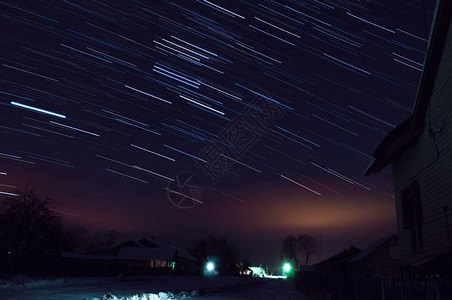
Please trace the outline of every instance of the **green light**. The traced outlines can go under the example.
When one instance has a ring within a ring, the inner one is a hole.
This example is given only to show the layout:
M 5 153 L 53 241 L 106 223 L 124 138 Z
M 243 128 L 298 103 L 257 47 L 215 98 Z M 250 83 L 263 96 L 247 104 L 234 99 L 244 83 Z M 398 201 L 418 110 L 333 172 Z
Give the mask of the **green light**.
M 285 263 L 283 266 L 283 268 L 286 273 L 290 272 L 291 268 L 291 265 L 289 263 Z
M 206 266 L 206 269 L 211 272 L 212 271 L 214 270 L 214 264 L 212 262 L 208 262 Z

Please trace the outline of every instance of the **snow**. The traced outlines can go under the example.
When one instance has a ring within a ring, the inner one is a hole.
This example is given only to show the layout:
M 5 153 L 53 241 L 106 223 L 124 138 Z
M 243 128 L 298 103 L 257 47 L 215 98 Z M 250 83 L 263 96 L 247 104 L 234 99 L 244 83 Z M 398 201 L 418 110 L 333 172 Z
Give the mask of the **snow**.
M 0 281 L 0 299 L 5 300 L 33 299 L 58 300 L 154 300 L 198 299 L 221 300 L 256 299 L 301 299 L 306 300 L 309 299 L 296 290 L 294 282 L 290 280 L 240 277 L 218 277 L 210 278 L 194 276 L 149 276 L 94 278 L 69 278 L 41 279 L 31 278 L 22 275 L 8 281 Z
M 8 280 L 0 279 L 0 291 L 3 289 L 24 289 L 45 288 L 62 286 L 66 285 L 85 284 L 85 285 L 102 283 L 115 281 L 118 277 L 92 277 L 74 278 L 70 278 L 62 277 L 49 279 L 32 277 L 21 274 L 15 276 Z
M 194 297 L 198 295 L 198 291 L 187 292 L 183 291 L 178 293 L 166 292 L 159 292 L 158 294 L 150 293 L 143 293 L 139 295 L 135 295 L 128 297 L 123 297 L 119 298 L 111 294 L 104 295 L 101 299 L 102 300 L 169 300 L 184 299 Z M 93 298 L 89 300 L 93 300 L 97 298 Z

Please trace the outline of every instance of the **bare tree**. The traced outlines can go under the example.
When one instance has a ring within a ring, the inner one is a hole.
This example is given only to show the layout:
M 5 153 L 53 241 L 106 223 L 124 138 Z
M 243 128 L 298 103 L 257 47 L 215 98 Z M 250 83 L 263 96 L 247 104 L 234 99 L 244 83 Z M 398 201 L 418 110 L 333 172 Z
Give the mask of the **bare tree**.
M 298 265 L 297 252 L 297 240 L 294 235 L 288 235 L 283 241 L 282 243 L 281 258 L 283 261 L 286 261 L 291 263 L 296 266 Z
M 108 231 L 104 236 L 103 244 L 107 246 L 110 246 L 116 243 L 118 240 L 120 234 L 119 233 L 117 230 L 113 229 L 113 230 Z
M 102 247 L 104 242 L 102 238 L 98 236 L 93 237 L 89 238 L 85 249 L 83 249 L 89 252 L 92 252 L 100 250 Z
M 195 242 L 192 246 L 190 252 L 200 263 L 204 264 L 208 260 L 213 259 L 215 263 L 217 269 L 221 274 L 226 275 L 235 275 L 238 271 L 236 265 L 239 261 L 239 252 L 237 248 L 230 242 L 224 237 L 215 237 L 214 235 L 210 235 L 207 239 L 202 239 Z M 204 268 L 203 264 L 200 268 Z
M 21 259 L 31 254 L 40 247 L 61 224 L 61 218 L 55 215 L 51 207 L 55 201 L 46 197 L 44 198 L 38 197 L 33 189 L 22 191 L 16 191 L 19 196 L 5 198 L 2 202 L 3 212 L 0 216 L 0 238 L 5 241 L 12 251 L 12 255 L 18 259 Z
M 302 234 L 304 235 L 299 235 L 297 239 L 297 244 L 299 249 L 305 256 L 305 266 L 308 262 L 310 257 L 313 253 L 317 252 L 319 247 L 317 242 L 313 236 L 309 234 Z

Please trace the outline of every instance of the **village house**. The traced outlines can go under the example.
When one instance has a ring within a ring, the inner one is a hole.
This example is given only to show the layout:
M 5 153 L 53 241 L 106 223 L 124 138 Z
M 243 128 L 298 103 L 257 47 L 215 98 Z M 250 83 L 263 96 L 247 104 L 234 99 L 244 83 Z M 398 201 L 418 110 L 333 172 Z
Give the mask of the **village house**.
M 317 263 L 314 265 L 319 275 L 325 277 L 341 277 L 348 276 L 349 274 L 348 266 L 348 262 L 362 251 L 351 244 L 350 247 L 337 254 L 330 257 L 329 258 Z
M 452 131 L 452 29 L 451 25 L 452 1 L 444 0 L 438 2 L 432 30 L 429 39 L 428 49 L 412 115 L 388 134 L 376 149 L 373 155 L 374 159 L 365 171 L 366 176 L 379 172 L 388 165 L 392 164 L 399 245 L 401 265 L 417 274 L 451 273 L 452 233 Z
M 354 277 L 363 276 L 390 276 L 397 275 L 399 271 L 398 235 L 391 235 L 377 241 L 349 260 L 348 265 L 349 274 Z
M 196 272 L 197 260 L 185 251 L 168 243 L 157 240 L 153 238 L 149 240 L 144 238 L 138 241 L 130 240 L 93 251 L 83 253 L 63 252 L 60 254 L 62 263 L 65 265 L 67 270 L 82 273 L 89 271 L 95 271 L 103 273 L 150 274 L 167 274 L 171 273 L 188 274 Z

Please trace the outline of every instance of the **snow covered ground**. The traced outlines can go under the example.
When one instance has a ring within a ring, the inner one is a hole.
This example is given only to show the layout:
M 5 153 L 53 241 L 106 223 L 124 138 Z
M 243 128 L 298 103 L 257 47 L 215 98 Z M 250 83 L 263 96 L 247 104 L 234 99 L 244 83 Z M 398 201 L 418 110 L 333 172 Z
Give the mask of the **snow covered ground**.
M 206 295 L 202 295 L 189 299 L 210 300 L 286 300 L 312 300 L 307 296 L 302 294 L 297 290 L 293 281 L 289 280 L 274 280 L 268 279 L 257 284 L 252 284 L 223 289 L 220 290 L 216 293 L 207 293 Z
M 307 300 L 310 299 L 297 291 L 293 282 L 289 280 L 278 280 L 254 278 L 222 277 L 208 278 L 204 277 L 149 276 L 145 277 L 125 278 L 96 278 L 74 279 L 62 279 L 42 281 L 30 280 L 24 280 L 18 285 L 0 281 L 0 299 L 5 300 L 43 299 L 52 300 L 112 299 L 109 295 L 113 295 L 119 299 L 143 300 L 178 299 L 201 299 L 224 300 L 255 299 L 270 300 L 283 299 L 287 300 L 294 299 Z

